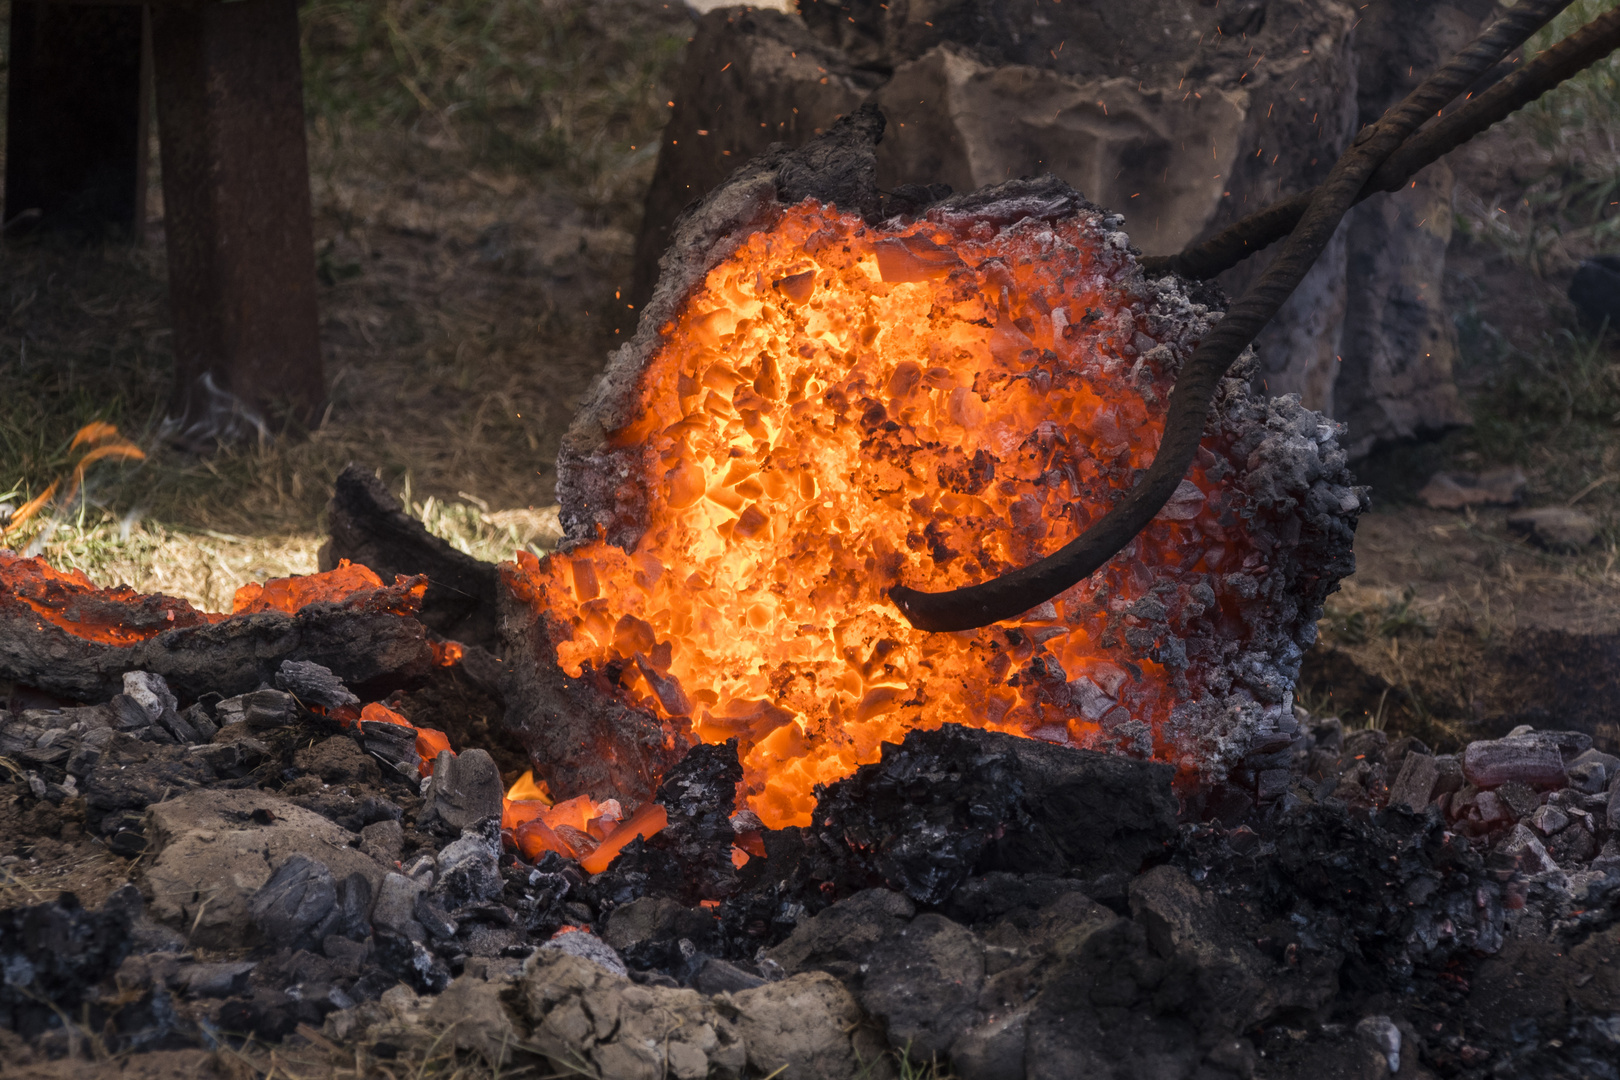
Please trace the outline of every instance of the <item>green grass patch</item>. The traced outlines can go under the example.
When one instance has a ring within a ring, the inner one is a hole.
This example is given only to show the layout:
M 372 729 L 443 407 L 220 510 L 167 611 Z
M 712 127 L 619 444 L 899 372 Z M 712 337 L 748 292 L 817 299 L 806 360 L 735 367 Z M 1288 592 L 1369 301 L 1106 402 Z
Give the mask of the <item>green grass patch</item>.
M 435 2 L 431 0 L 317 0 L 302 9 L 306 105 L 317 133 L 338 140 L 358 130 L 406 129 L 435 134 L 453 151 L 458 164 L 552 175 L 606 208 L 624 195 L 614 182 L 630 156 L 650 153 L 668 114 L 664 86 L 685 45 L 688 25 L 680 4 L 517 0 Z

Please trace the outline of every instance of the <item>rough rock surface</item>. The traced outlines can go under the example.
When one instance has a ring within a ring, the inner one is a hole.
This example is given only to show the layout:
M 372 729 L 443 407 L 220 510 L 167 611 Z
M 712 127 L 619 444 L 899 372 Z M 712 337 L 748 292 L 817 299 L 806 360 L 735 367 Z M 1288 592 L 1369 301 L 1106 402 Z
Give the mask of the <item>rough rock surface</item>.
M 1352 4 L 1326 0 L 1271 0 L 1194 6 L 1177 1 L 1052 5 L 1033 0 L 801 0 L 798 16 L 739 8 L 712 12 L 699 22 L 663 142 L 638 248 L 637 298 L 652 293 L 652 268 L 680 211 L 774 142 L 800 145 L 864 102 L 877 103 L 892 123 L 879 154 L 879 182 L 888 191 L 942 182 L 961 192 L 1020 176 L 1054 172 L 1101 204 L 1128 215 L 1134 241 L 1153 254 L 1177 251 L 1275 198 L 1320 182 L 1359 124 L 1371 123 L 1475 32 L 1492 7 L 1486 0 Z M 1445 249 L 1450 237 L 1452 173 L 1442 162 L 1422 173 L 1416 185 L 1358 207 L 1260 341 L 1260 380 L 1271 394 L 1299 393 L 1307 405 L 1348 422 L 1353 457 L 1381 441 L 1411 437 L 1466 421 L 1452 377 L 1457 337 L 1440 304 Z M 1264 269 L 1264 255 L 1221 279 L 1234 295 Z
M 147 815 L 146 832 L 152 859 L 140 880 L 153 918 L 188 934 L 195 944 L 215 948 L 238 947 L 252 934 L 251 898 L 286 860 L 297 854 L 324 865 L 335 878 L 359 872 L 374 889 L 382 883 L 384 867 L 355 848 L 358 837 L 327 819 L 266 792 L 197 790 L 151 806 Z
M 1054 172 L 1104 206 L 1130 213 L 1136 240 L 1154 251 L 1175 251 L 1206 228 L 1274 195 L 1279 180 L 1288 187 L 1321 179 L 1351 128 L 1355 79 L 1346 36 L 1355 15 L 1348 6 L 1319 0 L 1295 4 L 1285 19 L 1163 2 L 1058 7 L 1029 0 L 834 5 L 812 1 L 800 5 L 805 17 L 725 8 L 700 20 L 659 158 L 638 256 L 640 266 L 652 265 L 679 210 L 777 140 L 798 146 L 865 101 L 879 105 L 892 123 L 879 157 L 880 187 L 942 182 L 964 192 L 1020 176 Z M 1270 151 L 1251 162 L 1257 144 Z
M 552 950 L 541 950 L 531 964 L 520 991 L 523 1010 L 536 1043 L 557 1048 L 556 1057 L 565 1059 L 571 1051 L 601 1075 L 634 1080 L 663 1080 L 667 1075 L 687 1079 L 741 1077 L 747 1064 L 747 1050 L 736 1027 L 696 991 L 639 986 L 583 958 Z
M 886 1063 L 879 1057 L 881 1042 L 846 989 L 835 978 L 817 972 L 715 997 L 716 1010 L 731 1017 L 747 1050 L 747 1063 L 754 1072 L 764 1076 L 779 1075 L 785 1080 L 819 1080 L 825 1078 L 884 1074 Z
M 1539 546 L 1555 551 L 1575 552 L 1590 545 L 1598 538 L 1599 528 L 1597 520 L 1590 515 L 1569 507 L 1549 506 L 1525 510 L 1508 517 L 1509 528 L 1526 536 Z
M 1361 203 L 1346 216 L 1336 240 L 1345 244 L 1343 322 L 1321 344 L 1335 346 L 1323 396 L 1305 395 L 1307 402 L 1346 423 L 1350 432 L 1346 445 L 1353 458 L 1361 456 L 1378 443 L 1429 435 L 1469 420 L 1452 374 L 1459 358 L 1456 328 L 1443 302 L 1446 250 L 1452 236 L 1454 175 L 1444 159 L 1424 170 L 1406 189 Z M 1477 33 L 1485 20 L 1496 17 L 1491 0 L 1438 0 L 1417 4 L 1394 0 L 1357 5 L 1354 45 L 1356 69 L 1356 125 L 1371 124 Z M 1279 351 L 1278 367 L 1291 367 L 1292 357 Z

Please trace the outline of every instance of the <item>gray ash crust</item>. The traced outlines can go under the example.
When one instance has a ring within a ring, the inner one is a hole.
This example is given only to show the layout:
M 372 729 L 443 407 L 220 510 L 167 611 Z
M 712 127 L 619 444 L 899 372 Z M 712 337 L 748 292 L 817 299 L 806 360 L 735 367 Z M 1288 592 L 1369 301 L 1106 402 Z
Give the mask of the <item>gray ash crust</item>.
M 1194 747 L 1203 783 L 1214 783 L 1257 742 L 1294 732 L 1293 691 L 1305 651 L 1315 643 L 1324 601 L 1355 568 L 1353 544 L 1356 520 L 1369 505 L 1367 489 L 1356 485 L 1340 442 L 1344 427 L 1302 406 L 1296 394 L 1272 399 L 1255 398 L 1248 386 L 1254 357 L 1251 351 L 1227 374 L 1206 425 L 1206 433 L 1240 469 L 1238 485 L 1248 502 L 1240 511 L 1255 551 L 1240 570 L 1202 581 L 1218 598 L 1235 598 L 1244 633 L 1234 634 L 1226 627 L 1201 639 L 1203 669 L 1211 674 L 1198 699 L 1174 711 L 1168 736 L 1182 746 Z
M 1364 489 L 1356 487 L 1339 443 L 1343 427 L 1303 407 L 1296 396 L 1260 400 L 1249 390 L 1255 358 L 1247 351 L 1222 384 L 1206 426 L 1207 439 L 1221 452 L 1220 474 L 1235 474 L 1245 503 L 1230 510 L 1254 536 L 1255 556 L 1237 571 L 1215 576 L 1154 567 L 1151 599 L 1117 616 L 1115 629 L 1131 657 L 1163 663 L 1187 701 L 1175 710 L 1165 734 L 1184 757 L 1184 773 L 1217 783 L 1254 741 L 1292 732 L 1292 690 L 1326 598 L 1352 570 L 1355 520 L 1368 504 Z M 867 106 L 800 150 L 777 149 L 744 167 L 682 216 L 662 262 L 660 286 L 642 314 L 636 337 L 614 354 L 564 440 L 557 467 L 565 550 L 603 533 L 608 541 L 632 551 L 644 528 L 650 477 L 656 475 L 648 447 L 611 447 L 607 433 L 629 422 L 641 393 L 641 376 L 662 342 L 659 331 L 712 268 L 730 256 L 750 232 L 771 227 L 785 206 L 809 196 L 857 210 L 876 223 L 893 212 L 963 231 L 981 221 L 1002 228 L 1088 215 L 1104 233 L 1103 263 L 1120 271 L 1132 303 L 1132 326 L 1121 329 L 1139 345 L 1121 351 L 1164 379 L 1172 378 L 1222 311 L 1218 290 L 1174 277 L 1144 279 L 1120 216 L 1108 214 L 1053 176 L 1019 179 L 976 192 L 938 198 L 944 189 L 913 187 L 883 197 L 875 188 L 874 149 L 882 134 L 882 114 Z M 674 763 L 686 742 L 659 745 L 654 720 L 622 705 L 593 702 L 596 689 L 557 670 L 549 643 L 558 629 L 507 602 L 503 632 L 523 644 L 515 682 L 517 713 L 537 718 L 523 724 L 541 759 L 567 762 L 562 790 L 646 798 L 658 769 Z M 636 749 L 624 767 L 608 771 L 568 749 L 623 728 Z M 1121 753 L 1151 754 L 1151 734 L 1137 721 L 1109 734 Z M 1218 613 L 1224 606 L 1241 610 L 1237 628 Z M 1054 670 L 1051 674 L 1052 694 L 1070 694 Z M 614 792 L 606 785 L 633 778 L 636 785 Z M 1191 665 L 1201 676 L 1195 685 L 1184 677 Z
M 1611 1077 L 1620 975 L 1620 816 L 1620 776 L 1575 733 L 1527 733 L 1456 756 L 1432 755 L 1421 743 L 1302 716 L 1292 738 L 1252 752 L 1233 774 L 1247 776 L 1247 796 L 1193 800 L 1177 825 L 1169 767 L 955 727 L 911 734 L 876 762 L 821 792 L 812 827 L 765 834 L 766 858 L 749 860 L 712 920 L 648 869 L 648 855 L 633 852 L 580 891 L 640 983 L 709 989 L 727 981 L 821 970 L 839 979 L 895 1046 L 944 1059 L 964 1079 L 1092 1075 L 1201 1078 L 1387 1075 L 1390 1031 L 1414 1076 Z M 1551 830 L 1545 850 L 1527 850 L 1511 817 L 1478 817 L 1459 759 L 1496 768 L 1491 783 L 1541 768 L 1541 791 L 1509 778 L 1493 789 L 1520 820 Z M 1565 782 L 1545 773 L 1546 746 L 1563 755 Z M 714 760 L 693 774 L 723 777 L 721 748 L 708 748 Z M 729 784 L 707 787 L 716 808 L 730 802 Z
M 739 768 L 734 744 L 698 746 L 657 787 L 671 826 L 593 878 L 554 853 L 532 864 L 500 850 L 492 760 L 471 748 L 423 790 L 381 728 L 344 731 L 281 688 L 189 702 L 151 674 L 133 673 L 124 693 L 101 705 L 0 713 L 0 753 L 26 769 L 0 807 L 10 833 L 69 841 L 82 828 L 149 886 L 190 869 L 197 881 L 180 892 L 124 887 L 91 911 L 66 898 L 0 909 L 0 1021 L 44 1055 L 68 1048 L 55 1012 L 14 988 L 20 982 L 94 1025 L 115 1052 L 207 1045 L 224 1030 L 280 1041 L 306 1023 L 340 1040 L 397 984 L 424 995 L 518 977 L 524 960 L 565 923 L 592 931 L 573 943 L 649 990 L 687 986 L 711 1000 L 808 971 L 831 974 L 892 1048 L 939 1054 L 963 1080 L 1086 1075 L 1223 1080 L 1228 1077 L 1377 1076 L 1393 1030 L 1405 1060 L 1437 1077 L 1605 1077 L 1620 1028 L 1620 763 L 1578 733 L 1524 730 L 1445 756 L 1416 741 L 1295 714 L 1296 733 L 1257 745 L 1204 798 L 1177 799 L 1170 766 L 956 726 L 916 733 L 820 794 L 811 827 L 762 833 L 765 855 L 733 868 L 729 846 L 759 824 L 734 811 Z M 242 922 L 217 921 L 182 900 L 223 889 L 221 859 L 243 842 L 273 851 L 262 887 L 215 903 L 241 906 Z M 350 690 L 331 674 L 294 662 L 275 681 L 311 698 L 348 701 Z M 389 706 L 426 722 L 450 701 L 443 690 L 390 697 Z M 204 958 L 185 951 L 188 933 L 224 952 Z

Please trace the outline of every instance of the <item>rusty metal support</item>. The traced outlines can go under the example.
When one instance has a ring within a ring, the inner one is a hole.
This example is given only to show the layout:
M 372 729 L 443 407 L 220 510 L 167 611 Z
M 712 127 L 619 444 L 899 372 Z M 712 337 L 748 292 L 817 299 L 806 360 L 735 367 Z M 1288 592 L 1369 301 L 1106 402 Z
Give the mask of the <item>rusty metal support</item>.
M 115 4 L 67 5 L 16 0 L 11 4 L 6 141 L 4 215 L 8 231 L 38 227 L 99 239 L 110 231 L 136 236 L 144 224 L 147 154 L 148 51 L 145 46 L 146 8 Z
M 246 0 L 229 4 L 155 5 L 150 10 L 177 372 L 171 415 L 176 438 L 199 449 L 258 431 L 265 434 L 287 420 L 308 426 L 318 419 L 325 395 L 318 332 L 309 178 L 302 93 L 296 0 Z

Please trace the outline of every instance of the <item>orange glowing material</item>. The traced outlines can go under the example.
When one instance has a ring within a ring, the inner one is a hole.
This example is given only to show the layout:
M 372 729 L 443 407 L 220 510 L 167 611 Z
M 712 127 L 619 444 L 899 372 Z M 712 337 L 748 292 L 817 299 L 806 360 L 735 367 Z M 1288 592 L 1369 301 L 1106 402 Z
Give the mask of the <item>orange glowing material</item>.
M 1169 670 L 1119 641 L 1154 581 L 1141 564 L 1231 573 L 1243 557 L 1232 484 L 1206 472 L 1206 454 L 1175 499 L 1120 559 L 1015 625 L 938 636 L 911 629 L 884 595 L 897 581 L 932 592 L 977 582 L 1033 561 L 1077 536 L 1127 490 L 1159 446 L 1167 382 L 1119 253 L 1106 250 L 1094 220 L 868 228 L 858 217 L 806 201 L 743 242 L 682 304 L 638 384 L 642 412 L 609 436 L 610 446 L 639 448 L 644 463 L 645 529 L 631 552 L 596 539 L 540 561 L 522 552 L 509 579 L 518 595 L 546 614 L 563 671 L 603 673 L 623 698 L 708 743 L 739 738 L 746 804 L 769 826 L 809 825 L 815 786 L 847 776 L 909 730 L 956 722 L 1079 746 L 1111 748 L 1122 717 L 1147 725 L 1153 751 L 1172 757 L 1162 729 L 1176 703 L 1197 695 L 1196 672 Z
M 448 751 L 453 753 L 447 735 L 442 731 L 436 729 L 416 727 L 416 750 L 422 760 L 421 772 L 425 775 L 431 775 L 434 762 L 440 753 Z
M 40 618 L 82 639 L 121 646 L 139 643 L 168 630 L 222 622 L 230 615 L 197 611 L 187 601 L 158 594 L 141 594 L 126 586 L 100 589 L 81 571 L 64 572 L 53 569 L 41 558 L 24 559 L 0 550 L 0 600 L 12 595 L 30 606 Z M 338 569 L 326 573 L 245 584 L 235 595 L 232 615 L 271 611 L 293 614 L 312 602 L 335 602 L 362 610 L 407 615 L 417 610 L 426 587 L 425 577 L 397 578 L 394 584 L 386 587 L 370 569 L 343 561 Z
M 234 596 L 232 614 L 274 611 L 292 614 L 311 604 L 324 602 L 401 615 L 414 614 L 419 608 L 428 583 L 423 576 L 408 577 L 397 576 L 392 586 L 386 586 L 376 574 L 368 568 L 345 559 L 333 570 L 318 574 L 271 579 L 261 584 L 251 582 L 239 588 Z
M 530 770 L 512 784 L 507 793 L 503 807 L 502 828 L 512 834 L 513 845 L 531 862 L 547 851 L 555 851 L 569 858 L 579 859 L 593 851 L 599 843 L 609 837 L 624 814 L 617 800 L 609 799 L 599 803 L 587 796 L 579 796 L 554 805 L 543 783 L 537 782 Z
M 76 449 L 82 445 L 95 445 L 119 438 L 119 433 L 116 426 L 103 421 L 95 421 L 83 427 L 76 432 L 70 444 L 70 449 Z
M 143 595 L 124 585 L 105 590 L 94 585 L 82 571 L 61 572 L 52 568 L 41 558 L 21 558 L 0 549 L 0 604 L 12 597 L 27 605 L 40 619 L 82 639 L 118 646 L 136 644 L 171 629 L 206 625 L 224 617 L 197 611 L 185 600 L 159 595 Z
M 580 859 L 580 865 L 587 873 L 596 874 L 604 871 L 624 847 L 634 839 L 649 837 L 662 830 L 667 824 L 667 812 L 662 805 L 654 801 L 645 803 L 611 833 L 591 852 Z
M 361 721 L 388 723 L 408 727 L 415 727 L 405 717 L 379 702 L 373 702 L 365 705 L 361 712 Z
M 532 862 L 539 860 L 547 852 L 555 852 L 567 858 L 577 858 L 576 854 L 572 847 L 565 842 L 541 819 L 537 817 L 516 825 L 513 834 L 512 843 L 524 858 Z
M 410 728 L 416 732 L 415 747 L 420 759 L 419 770 L 422 776 L 431 776 L 435 761 L 439 753 L 447 751 L 454 753 L 445 732 L 436 729 L 417 727 L 402 715 L 379 702 L 373 702 L 365 705 L 358 715 L 359 722 L 387 723 Z
M 749 831 L 738 835 L 736 844 L 745 854 L 764 858 L 767 854 L 762 835 L 759 831 Z
M 434 662 L 436 666 L 444 667 L 453 666 L 461 661 L 465 653 L 465 646 L 458 642 L 446 640 L 447 641 L 430 641 Z

